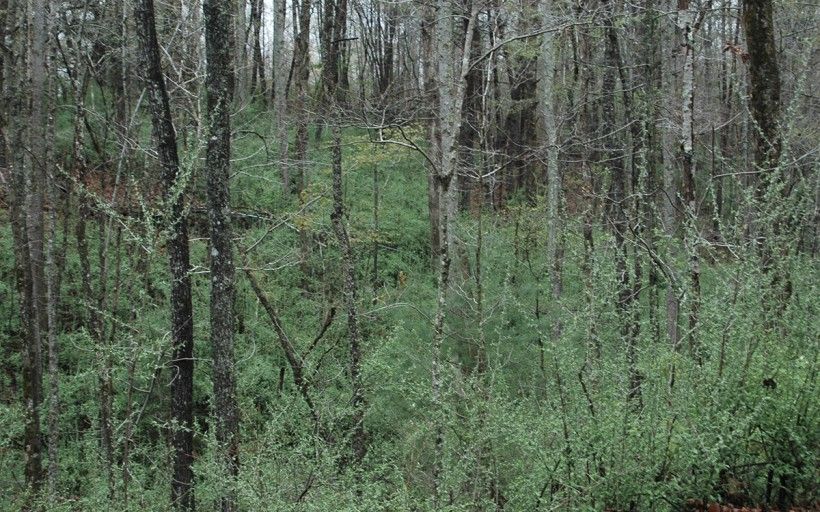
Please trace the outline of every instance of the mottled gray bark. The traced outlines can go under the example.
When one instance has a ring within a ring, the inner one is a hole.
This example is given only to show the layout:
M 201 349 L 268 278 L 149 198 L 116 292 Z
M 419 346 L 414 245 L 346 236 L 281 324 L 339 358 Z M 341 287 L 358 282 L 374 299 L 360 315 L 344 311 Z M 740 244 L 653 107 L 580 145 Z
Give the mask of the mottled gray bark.
M 452 7 L 448 0 L 438 0 L 438 8 L 433 45 L 437 69 L 434 80 L 438 101 L 438 111 L 436 117 L 437 135 L 432 144 L 439 143 L 434 180 L 439 207 L 438 237 L 439 245 L 439 260 L 436 307 L 433 328 L 431 377 L 433 406 L 435 411 L 434 429 L 433 506 L 439 508 L 442 488 L 441 475 L 443 469 L 444 431 L 441 416 L 443 409 L 442 391 L 443 383 L 441 354 L 445 333 L 445 321 L 454 235 L 453 226 L 458 197 L 456 193 L 457 152 L 456 141 L 462 120 L 462 108 L 465 96 L 466 80 L 470 65 L 470 51 L 478 9 L 478 2 L 473 3 L 467 28 L 464 33 L 464 40 L 456 44 L 453 27 L 454 17 L 450 14 Z
M 749 105 L 753 120 L 752 133 L 755 165 L 758 172 L 755 190 L 758 211 L 756 220 L 757 243 L 761 256 L 761 266 L 764 272 L 770 272 L 775 266 L 775 248 L 769 239 L 778 235 L 783 228 L 783 219 L 767 215 L 777 198 L 783 196 L 785 188 L 778 190 L 782 183 L 782 174 L 778 166 L 782 149 L 781 120 L 781 89 L 778 50 L 775 40 L 772 0 L 744 0 L 742 12 L 742 20 L 748 48 L 748 61 L 750 92 Z M 788 293 L 788 276 L 773 276 L 773 285 L 781 290 L 774 292 L 782 298 Z
M 678 0 L 678 27 L 682 35 L 681 49 L 683 61 L 681 99 L 681 115 L 682 119 L 679 143 L 679 154 L 682 172 L 682 200 L 684 208 L 684 223 L 683 240 L 688 259 L 689 289 L 689 319 L 687 335 L 690 351 L 697 361 L 700 362 L 697 329 L 700 305 L 700 266 L 698 252 L 699 235 L 697 221 L 697 209 L 694 170 L 694 105 L 695 91 L 694 68 L 694 34 L 697 27 L 694 14 L 689 4 L 689 0 Z
M 547 189 L 547 212 L 547 236 L 546 245 L 548 272 L 550 279 L 551 297 L 554 303 L 560 299 L 562 288 L 561 263 L 559 242 L 563 229 L 559 218 L 562 186 L 558 162 L 559 151 L 557 134 L 554 90 L 553 83 L 556 69 L 555 44 L 553 33 L 549 31 L 544 33 L 541 44 L 540 75 L 538 82 L 538 102 L 541 120 L 545 134 Z M 540 1 L 539 8 L 543 24 L 548 27 L 552 19 L 550 7 L 546 1 Z M 556 314 L 553 318 L 553 334 L 556 339 L 561 334 L 561 323 Z
M 284 35 L 286 14 L 286 0 L 274 0 L 273 64 L 272 73 L 274 108 L 274 115 L 276 126 L 276 138 L 278 146 L 278 159 L 281 175 L 283 190 L 284 194 L 289 194 L 291 188 L 288 155 L 288 136 L 286 90 L 289 67 L 289 63 L 286 58 L 286 51 Z
M 225 486 L 221 493 L 221 508 L 223 512 L 238 510 L 235 485 L 239 470 L 239 412 L 236 395 L 236 376 L 234 346 L 234 321 L 235 275 L 230 220 L 230 190 L 229 183 L 231 148 L 231 113 L 234 88 L 233 56 L 235 45 L 232 28 L 232 2 L 228 0 L 206 0 L 204 4 L 207 71 L 208 141 L 206 155 L 207 198 L 210 238 L 210 257 L 211 283 L 210 314 L 213 388 L 216 434 L 225 481 Z
M 423 94 L 427 101 L 433 104 L 437 103 L 438 94 L 435 81 L 436 66 L 434 41 L 435 35 L 435 10 L 433 5 L 423 5 L 422 10 L 422 16 L 420 24 L 421 87 Z M 427 172 L 427 187 L 428 211 L 430 231 L 430 244 L 431 266 L 437 269 L 440 248 L 439 231 L 440 212 L 439 197 L 437 192 L 435 179 L 436 169 L 430 167 Z M 434 115 L 426 124 L 427 135 L 430 142 L 430 157 L 433 162 L 438 161 L 439 146 L 438 129 Z

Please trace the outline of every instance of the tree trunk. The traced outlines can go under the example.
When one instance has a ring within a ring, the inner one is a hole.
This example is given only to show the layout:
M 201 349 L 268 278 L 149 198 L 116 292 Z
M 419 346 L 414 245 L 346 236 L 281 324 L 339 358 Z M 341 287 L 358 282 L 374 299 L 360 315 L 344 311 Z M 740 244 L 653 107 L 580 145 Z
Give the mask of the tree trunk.
M 437 167 L 434 178 L 439 205 L 438 239 L 439 243 L 439 266 L 437 288 L 436 312 L 433 327 L 431 380 L 432 386 L 432 399 L 436 417 L 434 429 L 433 507 L 439 508 L 442 488 L 441 475 L 443 468 L 444 430 L 441 417 L 443 411 L 441 355 L 445 332 L 445 321 L 454 235 L 453 230 L 454 217 L 457 212 L 456 176 L 457 170 L 457 156 L 456 138 L 460 129 L 466 86 L 466 79 L 469 69 L 473 30 L 478 11 L 478 2 L 474 2 L 462 45 L 457 45 L 454 39 L 453 18 L 449 11 L 452 5 L 446 0 L 439 0 L 433 46 L 437 68 L 434 79 L 438 98 L 438 110 L 436 122 L 438 127 L 436 140 L 439 144 Z
M 264 105 L 267 105 L 267 83 L 265 78 L 261 36 L 262 32 L 264 0 L 251 0 L 251 28 L 253 36 L 252 50 L 253 56 L 252 60 L 251 81 L 251 94 L 261 99 Z
M 248 63 L 249 51 L 249 38 L 251 25 L 247 21 L 247 5 L 249 0 L 235 0 L 237 1 L 231 3 L 232 12 L 231 21 L 232 39 L 235 43 L 235 49 L 233 57 L 232 67 L 235 71 L 235 95 L 237 100 L 241 103 L 245 101 L 249 86 L 251 69 Z M 206 8 L 203 1 L 203 13 Z M 250 0 L 252 2 L 256 0 Z
M 657 191 L 660 170 L 663 166 L 663 150 L 658 129 L 659 117 L 659 93 L 662 87 L 662 71 L 661 50 L 657 42 L 660 36 L 659 32 L 658 13 L 655 0 L 647 1 L 644 22 L 642 48 L 643 81 L 646 91 L 642 113 L 642 133 L 644 153 L 643 161 L 644 169 L 639 187 L 640 204 L 637 209 L 643 216 L 642 227 L 648 250 L 654 252 L 657 246 L 655 229 L 658 224 Z M 649 317 L 654 340 L 658 341 L 662 340 L 660 320 L 658 285 L 662 271 L 653 260 L 649 266 L 648 274 L 649 298 Z
M 765 218 L 777 198 L 770 196 L 782 182 L 781 172 L 778 167 L 782 145 L 780 126 L 781 119 L 780 75 L 774 31 L 772 0 L 746 0 L 743 5 L 742 20 L 748 48 L 750 94 L 749 107 L 754 123 L 753 132 L 755 165 L 759 175 L 756 183 L 755 196 L 758 210 L 757 243 L 761 256 L 761 268 L 768 274 L 774 267 L 774 244 L 769 238 L 778 235 L 783 226 L 780 218 Z M 772 290 L 775 296 L 773 300 L 781 298 L 788 288 L 788 277 L 773 276 L 772 285 L 785 288 L 781 290 Z
M 361 463 L 366 453 L 366 435 L 364 424 L 365 399 L 361 373 L 361 356 L 359 319 L 357 306 L 358 296 L 355 262 L 345 222 L 345 212 L 343 196 L 341 131 L 341 92 L 339 88 L 341 58 L 341 47 L 345 34 L 347 10 L 347 0 L 325 0 L 323 37 L 326 52 L 322 78 L 325 90 L 324 95 L 331 125 L 332 138 L 331 149 L 333 209 L 331 215 L 333 229 L 340 247 L 344 280 L 343 291 L 345 306 L 347 310 L 351 384 L 352 390 L 353 424 L 352 447 L 353 461 L 357 464 Z
M 286 91 L 288 72 L 288 63 L 286 59 L 286 52 L 284 36 L 287 0 L 274 0 L 274 18 L 273 51 L 274 61 L 272 69 L 273 92 L 274 98 L 274 115 L 276 126 L 276 136 L 278 144 L 278 157 L 282 181 L 283 192 L 286 196 L 291 190 L 288 155 L 288 138 Z
M 621 325 L 621 337 L 624 343 L 629 377 L 628 399 L 640 408 L 641 400 L 641 377 L 637 369 L 635 333 L 631 325 L 631 312 L 633 297 L 627 265 L 628 261 L 628 249 L 626 245 L 627 220 L 626 205 L 627 178 L 621 141 L 617 135 L 618 127 L 615 105 L 616 74 L 620 64 L 620 52 L 616 29 L 613 23 L 613 5 L 607 1 L 603 22 L 605 29 L 605 60 L 606 66 L 603 79 L 602 106 L 602 127 L 606 142 L 606 153 L 612 181 L 609 194 L 608 215 L 613 228 L 616 248 L 615 266 L 618 282 L 618 289 L 616 305 Z
M 208 215 L 209 220 L 211 284 L 210 315 L 214 404 L 216 419 L 216 436 L 227 482 L 221 496 L 221 510 L 225 512 L 237 510 L 235 482 L 239 469 L 238 449 L 239 443 L 239 412 L 236 400 L 236 386 L 234 344 L 234 319 L 235 277 L 230 220 L 230 190 L 229 183 L 231 148 L 231 111 L 234 88 L 234 74 L 233 63 L 234 41 L 232 30 L 231 2 L 227 0 L 208 0 L 204 3 L 207 68 L 208 141 L 206 159 Z
M 539 96 L 538 101 L 542 123 L 546 138 L 547 212 L 547 236 L 546 247 L 550 281 L 551 295 L 554 305 L 560 298 L 562 288 L 561 275 L 561 262 L 559 244 L 562 228 L 559 215 L 561 198 L 561 178 L 558 166 L 558 143 L 553 85 L 556 72 L 555 43 L 552 32 L 547 32 L 542 36 L 541 51 L 541 74 L 539 84 Z M 556 341 L 561 332 L 559 309 L 555 306 L 553 318 L 553 336 Z M 544 26 L 549 26 L 550 17 L 550 6 L 545 2 L 540 0 L 539 5 Z
M 685 216 L 683 238 L 688 257 L 689 291 L 691 299 L 687 337 L 691 354 L 700 364 L 697 329 L 700 305 L 700 267 L 698 253 L 698 244 L 699 234 L 697 220 L 697 209 L 694 172 L 694 126 L 693 122 L 695 90 L 694 73 L 694 33 L 696 29 L 694 15 L 689 5 L 689 0 L 678 0 L 678 24 L 684 39 L 681 45 L 683 61 L 681 102 L 682 110 L 682 119 L 679 148 L 683 179 L 682 194 Z
M 172 504 L 178 510 L 193 510 L 194 504 L 193 485 L 193 320 L 187 223 L 184 207 L 184 179 L 180 174 L 176 136 L 172 121 L 169 99 L 162 71 L 156 28 L 153 0 L 138 0 L 135 6 L 135 17 L 142 64 L 143 80 L 146 85 L 154 137 L 160 162 L 169 227 L 168 252 L 171 281 L 171 296 L 170 301 L 173 356 L 171 363 L 171 419 L 173 423 L 172 444 L 174 455 L 171 495 Z
M 435 55 L 435 8 L 430 5 L 425 5 L 422 10 L 421 31 L 421 57 L 422 92 L 429 102 L 436 103 L 438 95 L 435 79 L 436 66 Z M 431 266 L 435 269 L 439 264 L 440 241 L 439 237 L 440 213 L 439 199 L 435 179 L 436 169 L 430 168 L 427 175 L 427 185 L 428 210 L 430 233 Z M 430 115 L 431 119 L 427 123 L 426 129 L 430 145 L 431 160 L 438 161 L 439 146 L 440 142 L 438 136 L 439 132 L 435 117 Z

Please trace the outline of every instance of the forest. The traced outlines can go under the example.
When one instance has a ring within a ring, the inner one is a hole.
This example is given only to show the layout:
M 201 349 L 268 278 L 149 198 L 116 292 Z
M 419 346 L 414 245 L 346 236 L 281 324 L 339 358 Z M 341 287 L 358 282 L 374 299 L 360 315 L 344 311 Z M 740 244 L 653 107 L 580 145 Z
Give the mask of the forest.
M 820 510 L 820 3 L 783 0 L 0 0 L 0 511 L 500 511 L 703 512 Z

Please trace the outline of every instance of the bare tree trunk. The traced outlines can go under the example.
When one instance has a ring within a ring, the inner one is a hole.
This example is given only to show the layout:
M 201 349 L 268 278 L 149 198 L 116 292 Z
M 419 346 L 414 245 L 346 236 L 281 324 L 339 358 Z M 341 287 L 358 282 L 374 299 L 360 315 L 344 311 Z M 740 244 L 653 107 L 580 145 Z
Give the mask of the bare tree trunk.
M 581 106 L 579 117 L 579 126 L 583 143 L 580 150 L 583 184 L 583 197 L 586 202 L 583 213 L 582 235 L 583 239 L 583 255 L 581 265 L 584 277 L 584 299 L 589 317 L 587 323 L 587 352 L 585 362 L 579 375 L 583 382 L 584 375 L 588 368 L 587 361 L 601 361 L 602 349 L 598 335 L 596 307 L 594 297 L 594 224 L 597 213 L 598 196 L 593 172 L 590 163 L 595 160 L 590 145 L 587 141 L 595 136 L 594 106 L 591 99 L 593 94 L 592 47 L 588 31 L 582 27 L 575 27 L 578 34 L 579 74 L 579 98 Z M 586 6 L 580 5 L 576 9 L 576 13 L 579 17 L 585 14 Z
M 56 504 L 58 497 L 60 418 L 59 389 L 58 348 L 57 336 L 58 330 L 57 309 L 60 293 L 60 275 L 62 266 L 58 264 L 57 243 L 58 189 L 54 170 L 55 132 L 54 122 L 55 116 L 55 90 L 52 75 L 54 68 L 52 64 L 54 44 L 49 38 L 51 34 L 51 6 L 49 1 L 37 7 L 46 9 L 45 18 L 37 21 L 46 25 L 34 30 L 40 32 L 37 37 L 42 38 L 38 44 L 44 44 L 38 65 L 43 76 L 37 79 L 38 87 L 42 87 L 41 91 L 32 90 L 32 94 L 39 93 L 42 97 L 32 97 L 33 103 L 40 103 L 40 109 L 37 113 L 41 125 L 37 126 L 36 135 L 37 140 L 31 142 L 30 150 L 41 152 L 37 155 L 42 174 L 40 184 L 43 188 L 44 208 L 49 204 L 47 220 L 44 220 L 43 239 L 44 250 L 45 308 L 46 325 L 43 339 L 47 344 L 48 393 L 47 442 L 48 465 L 47 469 L 48 501 L 52 507 Z
M 612 178 L 609 196 L 608 215 L 611 219 L 616 245 L 615 266 L 618 282 L 618 291 L 616 305 L 621 324 L 621 337 L 624 342 L 629 378 L 628 398 L 636 407 L 641 407 L 641 384 L 642 378 L 637 369 L 636 340 L 630 316 L 633 297 L 627 265 L 628 259 L 628 249 L 626 245 L 627 220 L 626 207 L 627 176 L 625 171 L 623 150 L 617 134 L 618 128 L 615 104 L 616 73 L 620 64 L 620 53 L 616 29 L 613 23 L 613 4 L 607 1 L 604 17 L 605 35 L 605 60 L 606 66 L 603 79 L 602 115 L 603 119 L 602 127 L 605 134 L 608 164 Z
M 265 77 L 264 66 L 264 62 L 262 54 L 262 42 L 261 40 L 264 0 L 251 0 L 250 25 L 253 39 L 252 46 L 252 54 L 251 87 L 250 85 L 251 94 L 261 99 L 263 104 L 267 106 L 267 83 Z
M 658 46 L 659 35 L 658 11 L 654 0 L 646 2 L 642 46 L 643 81 L 646 91 L 642 113 L 642 132 L 644 152 L 643 162 L 644 168 L 639 185 L 640 204 L 637 209 L 643 214 L 643 232 L 649 251 L 655 252 L 657 246 L 655 230 L 658 224 L 657 193 L 659 171 L 663 166 L 663 153 L 660 135 L 658 130 L 659 92 L 662 86 L 662 73 L 661 50 Z M 649 266 L 648 274 L 649 298 L 649 318 L 654 341 L 662 341 L 660 318 L 658 285 L 662 271 L 653 260 Z
M 55 263 L 56 213 L 52 207 L 49 222 L 49 231 L 47 255 L 47 266 L 49 270 L 47 275 L 48 309 L 47 313 L 48 317 L 48 374 L 49 378 L 48 423 L 48 486 L 50 503 L 55 504 L 58 494 L 59 463 L 58 465 L 60 418 L 59 385 L 59 349 L 57 341 L 57 305 L 60 295 L 60 279 Z M 56 193 L 50 193 L 50 198 L 56 199 Z
M 547 236 L 546 247 L 553 304 L 560 299 L 562 287 L 561 276 L 561 261 L 559 253 L 559 240 L 562 229 L 559 216 L 562 184 L 558 163 L 558 143 L 553 82 L 555 78 L 556 63 L 554 38 L 552 32 L 545 32 L 542 38 L 541 49 L 541 74 L 539 82 L 539 104 L 541 119 L 546 136 L 547 168 Z M 551 18 L 549 5 L 542 0 L 539 5 L 544 26 L 548 28 Z M 561 324 L 557 308 L 554 308 L 556 313 L 553 317 L 553 336 L 557 339 L 561 332 Z
M 30 106 L 26 111 L 28 128 L 23 136 L 24 146 L 15 149 L 29 154 L 23 156 L 19 170 L 22 179 L 20 214 L 25 218 L 21 225 L 25 231 L 27 255 L 23 262 L 28 268 L 24 275 L 29 279 L 24 279 L 27 296 L 24 300 L 28 307 L 24 312 L 28 325 L 28 335 L 23 361 L 24 374 L 26 481 L 33 497 L 40 489 L 42 478 L 42 443 L 40 439 L 40 408 L 42 404 L 42 346 L 49 333 L 45 249 L 45 198 L 50 161 L 46 161 L 51 152 L 47 146 L 48 140 L 50 85 L 49 65 L 50 53 L 49 43 L 51 6 L 49 0 L 34 0 L 28 4 L 29 10 L 19 12 L 25 15 L 26 37 L 17 37 L 26 41 L 28 53 L 24 59 L 25 49 L 20 47 L 17 57 L 25 67 L 18 67 L 16 71 L 26 77 L 25 82 L 20 82 L 18 93 L 27 98 Z
M 346 33 L 347 0 L 325 0 L 323 37 L 326 52 L 322 78 L 324 83 L 326 107 L 328 107 L 332 136 L 331 151 L 333 206 L 331 217 L 334 232 L 340 247 L 344 280 L 343 292 L 348 321 L 348 332 L 353 415 L 353 432 L 351 445 L 354 463 L 361 464 L 367 449 L 364 423 L 365 401 L 363 384 L 361 376 L 361 338 L 358 313 L 358 287 L 356 276 L 355 262 L 345 222 L 342 175 L 341 118 L 341 100 L 342 92 L 339 88 L 341 58 L 341 46 Z
M 688 257 L 689 293 L 691 299 L 687 337 L 691 354 L 700 364 L 697 329 L 700 305 L 700 267 L 698 253 L 698 244 L 699 234 L 697 222 L 697 207 L 694 174 L 694 126 L 693 122 L 695 90 L 694 75 L 694 33 L 697 28 L 693 13 L 689 5 L 689 0 L 678 0 L 678 24 L 684 38 L 681 45 L 683 57 L 682 88 L 682 119 L 679 148 L 683 178 L 682 196 L 685 213 L 683 238 Z
M 233 10 L 231 18 L 232 36 L 235 46 L 232 66 L 235 71 L 235 95 L 237 100 L 241 103 L 245 101 L 249 86 L 251 69 L 248 63 L 249 59 L 249 45 L 250 25 L 247 19 L 247 5 L 249 0 L 236 0 L 230 4 Z M 203 13 L 205 6 L 203 1 Z M 256 0 L 250 0 L 252 2 Z
M 749 105 L 754 123 L 753 132 L 755 165 L 760 174 L 756 182 L 755 197 L 758 211 L 757 220 L 757 244 L 761 257 L 761 268 L 766 274 L 776 270 L 771 278 L 772 296 L 767 302 L 770 306 L 779 301 L 778 312 L 784 307 L 784 299 L 790 292 L 789 276 L 782 270 L 777 270 L 774 253 L 777 242 L 770 239 L 779 235 L 783 228 L 783 219 L 775 212 L 776 198 L 785 196 L 784 189 L 778 190 L 783 178 L 778 165 L 782 148 L 781 121 L 781 80 L 775 40 L 772 0 L 746 0 L 743 5 L 742 20 L 748 47 L 750 95 Z
M 433 105 L 437 102 L 438 92 L 436 88 L 435 75 L 436 71 L 435 40 L 436 23 L 435 10 L 432 5 L 425 5 L 422 9 L 421 32 L 420 36 L 421 42 L 422 67 L 421 72 L 423 81 L 421 85 L 424 97 Z M 440 242 L 440 234 L 439 230 L 440 220 L 440 203 L 435 180 L 436 169 L 430 168 L 427 177 L 428 184 L 427 188 L 428 208 L 430 231 L 431 264 L 433 268 L 437 268 L 439 264 Z M 440 150 L 439 132 L 435 115 L 427 124 L 426 128 L 430 146 L 431 159 L 435 162 L 439 160 L 438 154 Z
M 274 18 L 273 51 L 274 61 L 272 69 L 272 73 L 274 104 L 274 114 L 276 126 L 276 136 L 278 143 L 278 157 L 282 181 L 283 191 L 286 196 L 291 190 L 288 155 L 288 136 L 286 91 L 288 72 L 288 63 L 286 59 L 286 52 L 284 36 L 287 0 L 274 0 Z
M 677 210 L 677 186 L 674 171 L 674 166 L 666 164 L 663 168 L 663 189 L 662 206 L 661 210 L 665 235 L 670 240 L 676 238 L 678 225 Z M 666 289 L 666 336 L 671 347 L 676 351 L 680 349 L 680 337 L 678 320 L 680 305 L 680 300 L 677 282 L 668 281 Z M 668 131 L 663 131 L 662 136 L 670 135 Z M 662 141 L 661 146 L 667 145 Z M 670 382 L 675 381 L 673 376 Z
M 231 2 L 227 0 L 206 0 L 204 4 L 207 66 L 208 141 L 206 159 L 208 211 L 210 231 L 211 290 L 210 313 L 214 405 L 216 417 L 216 436 L 227 482 L 221 496 L 221 511 L 226 512 L 238 510 L 235 484 L 239 469 L 239 411 L 236 399 L 236 386 L 234 344 L 234 330 L 235 273 L 230 222 L 230 191 L 231 123 L 230 119 L 234 89 L 233 53 L 235 46 L 232 29 Z
M 294 10 L 298 10 L 298 30 L 294 45 L 294 55 L 293 59 L 294 75 L 293 79 L 295 99 L 293 109 L 297 116 L 295 151 L 295 158 L 298 168 L 297 185 L 297 191 L 301 193 L 307 186 L 307 172 L 306 165 L 308 145 L 308 131 L 309 115 L 307 111 L 309 95 L 310 49 L 310 27 L 312 4 L 310 0 L 294 1 Z
M 361 375 L 361 359 L 360 334 L 357 303 L 358 299 L 358 286 L 356 278 L 355 262 L 344 220 L 344 207 L 342 193 L 341 131 L 337 123 L 332 128 L 333 145 L 332 150 L 333 182 L 333 197 L 334 205 L 331 217 L 335 234 L 341 247 L 344 278 L 344 296 L 348 319 L 348 332 L 350 363 L 350 375 L 352 388 L 353 426 L 352 448 L 353 460 L 357 463 L 361 463 L 367 451 L 364 415 L 366 404 L 364 396 L 364 388 Z
M 308 111 L 310 60 L 310 28 L 312 5 L 310 0 L 293 1 L 294 18 L 298 18 L 298 26 L 294 22 L 294 30 L 296 34 L 294 41 L 293 70 L 293 80 L 295 100 L 293 106 L 293 111 L 296 116 L 296 130 L 294 149 L 294 161 L 297 174 L 295 188 L 300 201 L 303 205 L 307 198 L 304 193 L 308 184 L 308 168 L 307 155 L 309 138 L 308 129 L 310 115 Z M 306 293 L 308 288 L 310 269 L 309 260 L 311 248 L 310 237 L 308 226 L 300 225 L 298 230 L 299 240 L 299 253 L 301 276 L 301 289 Z
M 454 39 L 453 20 L 449 0 L 438 0 L 438 10 L 434 41 L 434 51 L 437 68 L 435 83 L 438 96 L 438 111 L 437 118 L 439 150 L 435 177 L 436 190 L 439 201 L 439 267 L 437 289 L 436 311 L 433 328 L 432 359 L 432 399 L 436 417 L 434 428 L 433 507 L 438 508 L 440 504 L 442 485 L 441 478 L 444 450 L 444 431 L 441 415 L 443 413 L 441 355 L 445 332 L 445 321 L 454 235 L 453 230 L 454 217 L 457 212 L 456 176 L 457 170 L 457 153 L 456 140 L 462 120 L 462 109 L 465 97 L 466 79 L 470 69 L 470 51 L 478 9 L 478 2 L 473 3 L 463 43 L 457 46 Z
M 29 51 L 27 34 L 28 28 L 28 15 L 26 2 L 9 0 L 6 5 L 6 34 L 18 34 L 12 40 L 11 52 L 3 54 L 4 94 L 3 100 L 7 108 L 5 113 L 8 130 L 3 126 L 4 152 L 10 172 L 8 193 L 10 222 L 12 229 L 16 280 L 20 298 L 21 339 L 22 343 L 22 394 L 24 417 L 24 453 L 26 496 L 24 506 L 27 510 L 41 488 L 42 472 L 42 453 L 39 411 L 41 401 L 40 342 L 33 295 L 28 231 L 26 221 L 26 199 L 30 181 L 29 154 L 21 149 L 28 144 L 29 121 L 28 82 Z
M 153 0 L 138 0 L 135 6 L 135 16 L 144 80 L 147 90 L 154 137 L 161 167 L 170 234 L 168 241 L 168 253 L 171 278 L 171 297 L 170 302 L 173 355 L 171 365 L 171 418 L 174 423 L 172 438 L 174 457 L 171 491 L 172 504 L 178 510 L 190 511 L 194 508 L 193 479 L 193 325 L 187 221 L 184 209 L 184 185 L 181 181 L 176 136 L 172 121 L 169 99 L 162 71 L 156 28 Z

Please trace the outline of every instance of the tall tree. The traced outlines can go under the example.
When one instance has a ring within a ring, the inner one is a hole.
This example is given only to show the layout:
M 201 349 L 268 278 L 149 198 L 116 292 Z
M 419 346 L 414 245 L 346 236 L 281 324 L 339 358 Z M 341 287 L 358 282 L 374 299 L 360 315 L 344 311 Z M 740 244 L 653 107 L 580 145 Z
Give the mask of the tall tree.
M 8 134 L 4 132 L 5 153 L 11 171 L 9 183 L 9 210 L 13 239 L 17 283 L 20 294 L 21 351 L 23 386 L 25 482 L 27 498 L 24 506 L 29 507 L 41 488 L 42 478 L 42 449 L 40 415 L 42 400 L 42 345 L 47 329 L 43 243 L 44 229 L 43 214 L 46 172 L 45 151 L 45 131 L 47 111 L 44 106 L 48 77 L 48 0 L 37 0 L 31 3 L 9 0 L 4 16 L 7 23 L 4 34 L 15 34 L 9 52 L 4 54 L 4 102 L 7 107 Z
M 445 332 L 445 323 L 454 235 L 453 230 L 458 198 L 456 191 L 457 161 L 457 136 L 461 126 L 467 74 L 470 70 L 470 51 L 478 9 L 478 2 L 472 2 L 468 25 L 463 34 L 463 41 L 455 41 L 453 6 L 448 0 L 437 0 L 438 13 L 433 41 L 435 60 L 437 66 L 434 80 L 438 103 L 434 145 L 438 144 L 437 159 L 433 179 L 439 208 L 438 217 L 438 267 L 436 313 L 433 321 L 432 366 L 431 376 L 433 405 L 436 410 L 434 430 L 433 504 L 436 509 L 440 504 L 442 486 L 441 475 L 443 467 L 444 431 L 441 417 L 443 405 L 443 380 L 441 355 Z
M 171 277 L 171 293 L 170 302 L 173 355 L 171 363 L 171 418 L 174 425 L 172 444 L 174 455 L 171 495 L 173 505 L 179 510 L 194 510 L 193 481 L 193 316 L 189 270 L 190 263 L 187 221 L 184 206 L 184 182 L 180 172 L 176 135 L 173 124 L 169 100 L 162 69 L 157 35 L 153 0 L 138 0 L 135 5 L 135 17 L 141 57 L 143 78 L 147 90 L 153 133 L 162 172 L 165 206 L 169 225 L 168 250 L 169 266 Z
M 700 306 L 700 265 L 698 253 L 698 245 L 699 235 L 697 221 L 696 187 L 694 173 L 694 114 L 695 84 L 694 61 L 694 34 L 703 18 L 696 18 L 688 0 L 678 0 L 678 23 L 683 39 L 681 47 L 683 63 L 681 97 L 681 130 L 679 144 L 679 156 L 681 161 L 682 179 L 682 197 L 685 215 L 683 236 L 688 258 L 689 294 L 691 301 L 689 308 L 689 320 L 687 337 L 691 354 L 699 361 L 699 350 L 697 346 L 698 335 L 697 330 Z
M 26 228 L 28 232 L 29 264 L 31 268 L 31 283 L 34 312 L 34 336 L 31 340 L 38 345 L 32 348 L 37 367 L 31 369 L 36 375 L 38 391 L 38 402 L 42 402 L 42 349 L 48 337 L 49 328 L 47 309 L 46 228 L 45 213 L 48 176 L 52 171 L 48 157 L 51 153 L 48 143 L 48 127 L 51 123 L 49 104 L 52 98 L 50 87 L 51 78 L 50 69 L 51 0 L 35 0 L 30 3 L 28 27 L 28 92 L 30 99 L 28 142 L 28 168 L 26 210 Z
M 331 126 L 332 137 L 331 150 L 333 209 L 331 216 L 334 231 L 341 250 L 344 277 L 343 292 L 348 321 L 349 362 L 352 393 L 353 419 L 352 450 L 353 460 L 360 464 L 366 453 L 366 435 L 364 425 L 365 398 L 361 372 L 361 334 L 359 326 L 358 302 L 358 288 L 355 261 L 345 221 L 342 175 L 342 147 L 341 130 L 342 114 L 341 110 L 343 93 L 340 89 L 341 50 L 346 33 L 347 15 L 347 0 L 324 0 L 324 24 L 322 32 L 326 51 L 322 77 L 324 85 L 324 96 Z
M 628 225 L 626 196 L 628 184 L 627 175 L 624 163 L 624 153 L 619 135 L 617 111 L 615 106 L 616 75 L 621 65 L 621 60 L 617 30 L 614 24 L 614 2 L 607 1 L 604 7 L 605 67 L 602 85 L 602 128 L 605 139 L 607 164 L 612 178 L 609 193 L 608 215 L 612 226 L 616 245 L 615 268 L 617 279 L 617 294 L 616 305 L 621 325 L 621 337 L 624 342 L 629 376 L 628 396 L 638 406 L 641 402 L 641 377 L 637 369 L 636 334 L 632 324 L 631 311 L 634 296 L 630 284 L 630 277 L 628 267 L 628 248 L 626 242 Z
M 748 48 L 750 94 L 749 106 L 754 124 L 752 129 L 753 135 L 755 164 L 759 173 L 755 190 L 755 194 L 759 209 L 765 212 L 765 202 L 772 199 L 766 196 L 777 185 L 781 178 L 778 168 L 782 146 L 782 138 L 780 129 L 781 103 L 781 85 L 774 25 L 772 0 L 745 0 L 743 4 L 742 20 Z M 765 271 L 771 270 L 773 253 L 762 233 L 758 233 L 758 244 L 762 252 L 762 264 Z M 757 219 L 762 224 L 768 221 L 763 219 Z M 757 228 L 762 231 L 762 225 Z
M 552 299 L 556 301 L 560 299 L 562 284 L 559 240 L 561 229 L 559 214 L 561 198 L 561 178 L 558 166 L 558 144 L 555 101 L 553 84 L 556 72 L 555 38 L 547 26 L 552 19 L 549 5 L 541 0 L 539 8 L 545 32 L 542 37 L 540 66 L 539 95 L 538 102 L 542 125 L 545 132 L 547 183 L 547 240 L 546 247 Z M 557 318 L 555 320 L 554 334 L 560 334 Z
M 291 185 L 288 165 L 288 136 L 286 91 L 289 67 L 286 60 L 285 33 L 285 26 L 287 4 L 287 0 L 274 0 L 274 17 L 273 40 L 272 92 L 274 103 L 274 117 L 276 125 L 276 139 L 278 143 L 278 158 L 284 194 L 289 194 Z
M 204 4 L 207 75 L 208 142 L 206 154 L 207 196 L 210 239 L 210 274 L 211 282 L 210 315 L 214 409 L 216 420 L 216 436 L 227 484 L 221 495 L 221 510 L 225 512 L 237 510 L 235 482 L 239 469 L 239 413 L 236 396 L 234 333 L 235 270 L 233 260 L 230 219 L 230 190 L 229 183 L 231 148 L 231 113 L 234 88 L 233 56 L 235 44 L 232 27 L 232 0 L 206 0 Z

